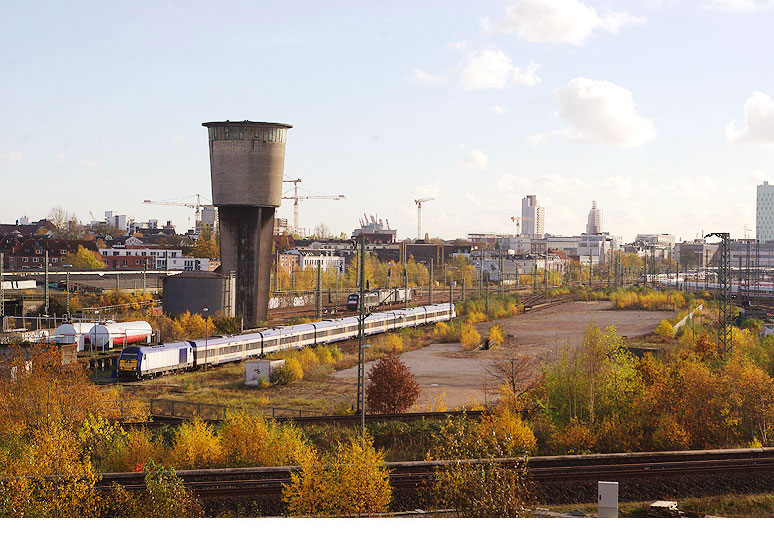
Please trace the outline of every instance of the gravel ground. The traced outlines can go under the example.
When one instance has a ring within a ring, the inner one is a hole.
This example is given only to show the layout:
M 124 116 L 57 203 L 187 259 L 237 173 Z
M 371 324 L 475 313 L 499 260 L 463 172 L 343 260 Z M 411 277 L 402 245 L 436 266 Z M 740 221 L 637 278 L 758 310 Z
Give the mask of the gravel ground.
M 539 360 L 549 358 L 566 343 L 570 347 L 579 344 L 587 326 L 593 323 L 600 327 L 615 326 L 618 332 L 624 336 L 633 337 L 651 333 L 661 320 L 672 316 L 674 312 L 650 311 L 612 311 L 610 302 L 571 302 L 497 321 L 507 334 L 506 344 L 494 350 L 469 352 L 462 351 L 460 344 L 434 344 L 420 350 L 404 353 L 401 357 L 415 375 L 422 389 L 416 409 L 436 408 L 440 398 L 448 409 L 461 407 L 467 404 L 481 404 L 493 399 L 492 393 L 486 389 L 493 388 L 490 377 L 486 373 L 487 362 L 497 353 L 514 350 L 519 354 L 526 354 L 536 357 L 535 372 L 539 370 Z M 333 378 L 356 384 L 357 378 L 357 367 L 334 373 Z M 484 337 L 492 323 L 482 323 L 476 327 Z M 366 365 L 366 374 L 374 364 L 370 363 Z

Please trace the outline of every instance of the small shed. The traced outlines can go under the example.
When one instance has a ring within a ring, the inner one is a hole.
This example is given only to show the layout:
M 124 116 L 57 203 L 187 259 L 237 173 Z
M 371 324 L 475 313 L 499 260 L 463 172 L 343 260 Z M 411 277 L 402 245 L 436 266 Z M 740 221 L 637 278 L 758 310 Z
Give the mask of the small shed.
M 249 360 L 245 361 L 245 385 L 250 386 L 259 386 L 262 378 L 268 384 L 270 381 L 270 375 L 271 371 L 284 365 L 284 360 L 280 359 L 281 360 Z

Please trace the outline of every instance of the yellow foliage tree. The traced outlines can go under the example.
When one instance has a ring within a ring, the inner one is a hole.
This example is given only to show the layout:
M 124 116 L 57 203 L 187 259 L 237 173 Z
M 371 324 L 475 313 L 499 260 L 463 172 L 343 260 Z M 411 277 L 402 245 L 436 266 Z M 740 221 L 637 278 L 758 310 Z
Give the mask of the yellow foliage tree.
M 79 245 L 76 253 L 68 253 L 62 260 L 63 264 L 71 266 L 77 269 L 101 269 L 105 267 L 104 263 L 101 259 L 98 253 L 93 252 Z
M 175 434 L 173 445 L 169 453 L 171 464 L 180 469 L 201 469 L 224 464 L 225 454 L 219 436 L 215 434 L 213 428 L 198 418 L 179 426 Z
M 221 427 L 219 433 L 224 450 L 230 466 L 274 466 L 297 465 L 306 459 L 311 453 L 310 447 L 304 440 L 299 430 L 293 426 L 278 424 L 268 421 L 261 416 L 252 416 L 242 411 L 235 413 L 231 413 Z
M 350 442 L 345 444 L 339 443 L 335 451 L 329 454 L 321 455 L 314 452 L 302 461 L 302 471 L 291 475 L 291 484 L 284 486 L 283 499 L 287 505 L 289 514 L 293 516 L 334 517 L 342 517 L 368 515 L 387 511 L 391 500 L 391 489 L 389 479 L 389 472 L 383 465 L 384 458 L 383 453 L 376 451 L 369 437 L 364 441 L 354 437 Z

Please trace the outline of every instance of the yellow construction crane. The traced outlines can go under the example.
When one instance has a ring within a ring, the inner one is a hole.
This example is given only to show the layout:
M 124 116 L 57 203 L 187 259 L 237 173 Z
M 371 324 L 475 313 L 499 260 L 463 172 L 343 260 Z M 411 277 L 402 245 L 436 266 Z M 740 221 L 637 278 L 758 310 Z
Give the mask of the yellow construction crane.
M 303 181 L 300 179 L 285 179 L 283 182 L 294 184 L 292 195 L 283 195 L 282 199 L 294 200 L 294 215 L 293 228 L 295 234 L 299 234 L 299 200 L 320 199 L 341 200 L 346 198 L 344 194 L 336 195 L 324 195 L 320 194 L 314 195 L 298 195 L 298 183 Z
M 201 229 L 201 210 L 202 206 L 201 201 L 203 197 L 199 194 L 195 194 L 195 195 L 183 197 L 176 199 L 160 201 L 144 200 L 142 204 L 173 206 L 184 206 L 195 210 L 195 231 L 198 233 Z M 194 197 L 196 198 L 196 204 L 177 200 L 187 200 Z

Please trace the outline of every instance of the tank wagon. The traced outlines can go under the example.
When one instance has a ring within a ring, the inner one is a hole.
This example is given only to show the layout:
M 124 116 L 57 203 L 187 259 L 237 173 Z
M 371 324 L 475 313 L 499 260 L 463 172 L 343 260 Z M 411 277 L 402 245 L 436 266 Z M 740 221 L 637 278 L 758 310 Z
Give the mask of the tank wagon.
M 96 325 L 89 330 L 88 339 L 96 348 L 112 348 L 119 345 L 125 345 L 142 341 L 149 341 L 153 332 L 149 323 L 145 321 L 135 321 L 131 322 L 109 322 Z
M 175 371 L 192 370 L 205 366 L 213 366 L 263 356 L 283 350 L 336 342 L 356 338 L 358 334 L 358 317 L 353 316 L 343 318 L 268 329 L 262 331 L 228 336 L 217 336 L 149 347 L 130 346 L 125 348 L 120 355 L 119 377 L 142 378 Z M 457 315 L 452 304 L 445 303 L 371 314 L 364 321 L 366 335 L 378 334 L 398 329 L 451 320 Z M 182 352 L 186 345 L 190 348 L 190 356 Z
M 370 310 L 380 305 L 388 305 L 401 303 L 405 303 L 411 300 L 411 289 L 403 288 L 393 288 L 391 289 L 381 289 L 373 291 L 367 291 L 364 295 L 364 305 L 366 310 Z M 347 309 L 352 310 L 357 310 L 359 306 L 359 293 L 353 293 L 348 296 L 347 303 Z

